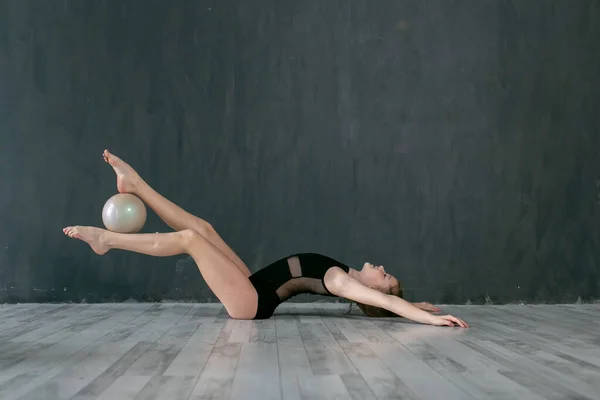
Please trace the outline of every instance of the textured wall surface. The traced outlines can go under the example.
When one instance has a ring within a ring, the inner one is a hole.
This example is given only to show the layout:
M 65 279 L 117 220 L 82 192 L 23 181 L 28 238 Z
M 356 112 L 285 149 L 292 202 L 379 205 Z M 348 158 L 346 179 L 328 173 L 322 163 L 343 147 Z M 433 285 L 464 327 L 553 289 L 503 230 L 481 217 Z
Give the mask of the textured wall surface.
M 211 222 L 253 270 L 288 253 L 316 250 L 359 268 L 365 260 L 384 265 L 404 282 L 410 298 L 453 303 L 493 301 L 567 301 L 600 298 L 600 47 L 600 5 L 598 1 L 387 1 L 383 0 L 307 1 L 138 1 L 128 0 L 82 1 L 0 0 L 0 301 L 100 301 L 186 299 L 201 301 L 214 300 L 189 257 L 156 258 L 116 251 L 97 257 L 84 243 L 65 238 L 60 229 L 67 224 L 100 225 L 103 202 L 116 192 L 114 172 L 102 162 L 101 151 L 107 147 L 131 163 L 150 184 L 170 199 Z M 155 215 L 150 215 L 145 232 L 169 230 Z

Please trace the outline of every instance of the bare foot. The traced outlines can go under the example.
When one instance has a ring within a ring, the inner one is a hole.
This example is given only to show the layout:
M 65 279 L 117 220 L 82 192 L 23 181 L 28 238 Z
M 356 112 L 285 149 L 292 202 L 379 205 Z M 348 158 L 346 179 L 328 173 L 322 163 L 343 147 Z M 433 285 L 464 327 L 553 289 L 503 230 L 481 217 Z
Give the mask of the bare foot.
M 137 186 L 141 179 L 137 172 L 128 164 L 115 155 L 106 150 L 103 153 L 104 160 L 112 166 L 117 176 L 117 188 L 120 193 L 135 193 Z
M 103 232 L 104 234 L 105 230 L 98 228 L 94 227 L 80 226 L 68 226 L 70 227 L 63 228 L 63 232 L 68 236 L 72 238 L 79 239 L 89 244 L 95 253 L 102 255 L 106 253 L 110 249 L 104 243 Z

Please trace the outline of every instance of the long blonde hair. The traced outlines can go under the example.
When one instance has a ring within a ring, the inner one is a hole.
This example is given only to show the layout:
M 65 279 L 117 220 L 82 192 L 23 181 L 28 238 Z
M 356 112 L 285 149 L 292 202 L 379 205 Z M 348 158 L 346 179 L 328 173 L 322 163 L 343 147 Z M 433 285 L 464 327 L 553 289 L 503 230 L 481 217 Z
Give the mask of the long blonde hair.
M 362 304 L 363 303 L 356 302 L 361 311 L 368 317 L 381 318 L 400 317 L 400 316 L 392 312 L 382 308 L 374 306 Z M 403 286 L 399 283 L 398 290 L 393 293 L 387 293 L 403 298 L 404 293 Z M 350 304 L 350 306 L 348 313 L 350 313 L 352 309 L 354 302 Z

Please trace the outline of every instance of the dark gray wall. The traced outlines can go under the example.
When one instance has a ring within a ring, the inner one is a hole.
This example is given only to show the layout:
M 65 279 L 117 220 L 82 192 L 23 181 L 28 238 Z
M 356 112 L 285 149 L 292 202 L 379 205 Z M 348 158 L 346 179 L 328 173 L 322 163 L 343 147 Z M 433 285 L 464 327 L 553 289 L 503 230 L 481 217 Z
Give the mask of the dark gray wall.
M 213 299 L 189 257 L 157 258 L 116 251 L 99 258 L 83 243 L 65 238 L 60 229 L 67 224 L 101 224 L 101 206 L 116 191 L 114 175 L 100 158 L 105 147 L 128 160 L 159 192 L 211 222 L 253 270 L 290 252 L 319 251 L 358 267 L 366 260 L 385 265 L 405 283 L 410 297 L 438 302 L 525 301 L 568 301 L 600 297 L 600 145 L 598 131 L 600 127 L 600 5 L 598 1 L 353 1 L 135 1 L 127 0 L 85 1 L 0 0 L 0 301 L 116 301 L 127 299 Z M 144 231 L 166 231 L 166 227 L 153 214 Z

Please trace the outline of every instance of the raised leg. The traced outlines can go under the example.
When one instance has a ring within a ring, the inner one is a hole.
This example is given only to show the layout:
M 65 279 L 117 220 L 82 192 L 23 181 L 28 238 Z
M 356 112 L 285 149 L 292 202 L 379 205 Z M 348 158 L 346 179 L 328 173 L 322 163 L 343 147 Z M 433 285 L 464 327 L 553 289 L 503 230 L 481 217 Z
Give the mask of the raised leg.
M 181 231 L 187 229 L 191 229 L 197 232 L 203 236 L 233 262 L 243 274 L 247 277 L 251 275 L 251 271 L 241 259 L 219 235 L 210 223 L 186 211 L 157 192 L 140 177 L 134 169 L 118 157 L 106 150 L 103 154 L 105 161 L 111 165 L 117 174 L 117 187 L 119 192 L 124 193 L 131 193 L 138 196 L 169 226 L 176 231 Z
M 248 279 L 228 257 L 204 237 L 194 230 L 188 229 L 176 232 L 153 234 L 121 234 L 94 227 L 72 226 L 63 229 L 64 233 L 70 237 L 82 240 L 89 244 L 96 253 L 103 254 L 112 249 L 120 249 L 160 257 L 166 257 L 181 254 L 188 254 L 194 259 L 201 274 L 209 287 L 225 307 L 230 317 L 238 319 L 251 319 L 255 316 L 258 297 L 256 291 Z

